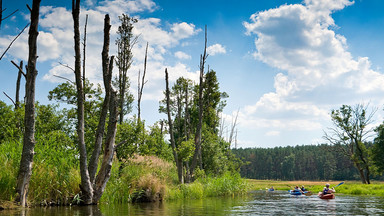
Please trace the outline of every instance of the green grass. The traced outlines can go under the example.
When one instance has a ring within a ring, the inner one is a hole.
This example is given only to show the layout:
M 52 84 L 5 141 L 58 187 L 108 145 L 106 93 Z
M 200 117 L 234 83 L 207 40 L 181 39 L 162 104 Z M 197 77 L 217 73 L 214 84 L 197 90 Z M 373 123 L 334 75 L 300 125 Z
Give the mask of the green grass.
M 300 186 L 303 185 L 309 190 L 316 194 L 317 192 L 322 191 L 326 183 L 330 183 L 331 187 L 334 187 L 342 181 L 329 181 L 325 182 L 321 181 L 280 181 L 262 180 L 258 180 L 248 179 L 249 184 L 251 185 L 250 190 L 264 190 L 272 186 L 277 190 L 289 190 L 296 185 Z M 337 194 L 356 195 L 367 195 L 380 196 L 384 196 L 384 182 L 378 182 L 374 181 L 370 184 L 363 184 L 357 181 L 345 181 L 345 183 L 335 188 Z
M 189 199 L 201 199 L 205 197 L 230 196 L 240 195 L 247 193 L 249 186 L 246 180 L 241 178 L 239 174 L 227 172 L 223 176 L 219 177 L 207 177 L 201 178 L 196 181 L 192 183 L 175 186 L 171 187 L 168 191 L 167 198 L 168 200 Z

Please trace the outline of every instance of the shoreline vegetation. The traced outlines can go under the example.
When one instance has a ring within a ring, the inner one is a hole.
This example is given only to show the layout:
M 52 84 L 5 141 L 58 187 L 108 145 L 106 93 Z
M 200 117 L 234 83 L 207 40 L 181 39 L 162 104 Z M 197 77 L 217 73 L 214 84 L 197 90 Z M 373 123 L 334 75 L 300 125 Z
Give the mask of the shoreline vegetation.
M 333 180 L 331 181 L 290 181 L 268 180 L 263 180 L 247 179 L 248 184 L 251 185 L 249 189 L 253 190 L 264 190 L 273 186 L 275 190 L 279 190 L 286 191 L 290 190 L 296 185 L 300 187 L 304 185 L 307 190 L 311 191 L 315 194 L 323 189 L 326 183 L 328 183 L 333 187 L 337 185 L 342 181 Z M 371 184 L 363 184 L 359 181 L 344 181 L 344 184 L 336 188 L 336 195 L 349 195 L 380 196 L 384 196 L 384 181 L 372 181 Z
M 135 155 L 128 160 L 121 162 L 114 159 L 110 179 L 99 203 L 119 203 L 169 201 L 183 199 L 203 199 L 207 197 L 233 196 L 244 195 L 251 191 L 264 190 L 272 186 L 277 190 L 287 191 L 296 185 L 303 185 L 309 190 L 316 193 L 322 189 L 326 183 L 330 183 L 332 188 L 342 181 L 293 181 L 259 180 L 241 178 L 239 173 L 233 172 L 227 172 L 215 177 L 205 175 L 204 171 L 196 171 L 196 181 L 188 184 L 179 184 L 177 170 L 175 164 L 155 156 L 147 156 Z M 80 174 L 77 161 L 67 159 L 72 157 L 75 151 L 70 149 L 57 147 L 54 153 L 47 147 L 58 141 L 54 138 L 60 138 L 60 135 L 52 136 L 41 142 L 40 151 L 36 154 L 36 158 L 30 186 L 28 206 L 43 206 L 76 205 L 81 203 L 79 186 L 80 182 Z M 14 186 L 16 182 L 18 165 L 22 146 L 19 142 L 5 142 L 0 147 L 0 164 L 3 168 L 0 172 L 0 209 L 14 209 L 19 207 L 13 201 L 15 197 Z M 384 196 L 384 181 L 375 181 L 368 185 L 355 181 L 346 181 L 343 185 L 337 188 L 337 194 Z
M 221 175 L 216 177 L 206 176 L 204 171 L 199 170 L 197 180 L 192 183 L 186 184 L 179 184 L 176 166 L 171 162 L 165 160 L 154 156 L 146 156 L 137 155 L 121 163 L 114 159 L 112 167 L 111 176 L 104 193 L 99 203 L 151 202 L 184 199 L 201 199 L 205 197 L 230 196 L 234 196 L 248 193 L 249 185 L 245 179 L 241 178 L 239 173 L 231 172 L 226 172 Z M 50 206 L 73 205 L 81 204 L 79 184 L 80 186 L 80 174 L 76 160 L 66 160 L 69 154 L 74 154 L 73 150 L 58 147 L 53 155 L 48 148 L 39 148 L 41 149 L 36 156 L 28 197 L 28 206 Z M 14 187 L 17 177 L 17 169 L 22 145 L 16 142 L 8 142 L 0 145 L 0 164 L 4 168 L 0 170 L 0 209 L 16 209 L 20 207 L 14 201 L 16 195 Z

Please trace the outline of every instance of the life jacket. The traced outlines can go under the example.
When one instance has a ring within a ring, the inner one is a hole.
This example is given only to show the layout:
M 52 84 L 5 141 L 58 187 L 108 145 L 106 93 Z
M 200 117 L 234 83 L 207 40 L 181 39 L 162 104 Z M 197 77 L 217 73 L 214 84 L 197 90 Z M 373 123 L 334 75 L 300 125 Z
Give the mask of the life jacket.
M 328 193 L 329 189 L 330 188 L 324 188 L 323 193 L 324 194 L 328 194 L 329 192 Z

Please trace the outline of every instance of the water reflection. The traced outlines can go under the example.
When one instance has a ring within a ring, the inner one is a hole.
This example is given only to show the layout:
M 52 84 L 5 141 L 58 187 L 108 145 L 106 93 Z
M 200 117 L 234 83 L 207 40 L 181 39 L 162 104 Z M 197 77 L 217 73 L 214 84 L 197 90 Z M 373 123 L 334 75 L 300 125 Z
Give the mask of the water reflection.
M 343 215 L 384 215 L 384 198 L 378 197 L 350 196 L 338 196 L 332 200 L 321 200 L 316 195 L 308 196 L 291 196 L 285 191 L 276 191 L 271 193 L 263 191 L 257 191 L 243 197 L 215 198 L 200 200 L 183 200 L 171 202 L 111 205 L 105 204 L 97 206 L 84 206 L 36 208 L 26 209 L 14 211 L 0 211 L 0 216 L 6 215 L 29 216 L 51 215 L 64 216 L 77 216 L 88 215 L 86 216 L 135 215 L 139 216 L 148 215 L 164 216 L 175 215 L 181 216 L 204 215 L 240 215 L 244 216 L 249 215 Z

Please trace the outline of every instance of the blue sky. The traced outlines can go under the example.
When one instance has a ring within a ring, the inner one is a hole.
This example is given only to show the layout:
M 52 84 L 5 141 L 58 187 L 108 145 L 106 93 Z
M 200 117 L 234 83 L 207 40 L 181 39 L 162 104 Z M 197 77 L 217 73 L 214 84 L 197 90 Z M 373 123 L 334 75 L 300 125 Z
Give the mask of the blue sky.
M 294 1 L 276 0 L 272 1 L 256 0 L 251 1 L 225 0 L 197 1 L 153 0 L 83 0 L 81 11 L 81 22 L 84 23 L 85 14 L 89 14 L 87 54 L 87 73 L 90 80 L 96 83 L 101 81 L 101 54 L 103 18 L 106 13 L 110 13 L 112 25 L 112 41 L 116 39 L 116 31 L 119 24 L 117 16 L 123 13 L 137 17 L 139 21 L 134 28 L 135 34 L 140 35 L 139 42 L 134 49 L 134 63 L 129 73 L 132 83 L 132 92 L 136 95 L 138 70 L 142 70 L 145 45 L 149 41 L 148 82 L 144 90 L 142 109 L 142 114 L 148 125 L 166 116 L 158 113 L 158 101 L 163 97 L 162 92 L 164 88 L 164 68 L 167 67 L 172 81 L 182 76 L 197 80 L 199 57 L 203 50 L 204 34 L 204 25 L 208 26 L 208 50 L 210 54 L 206 63 L 217 73 L 222 91 L 229 93 L 228 104 L 222 115 L 228 127 L 239 109 L 237 147 L 268 147 L 324 143 L 323 133 L 331 124 L 329 114 L 331 109 L 337 109 L 343 104 L 367 103 L 378 109 L 373 127 L 383 121 L 384 87 L 384 76 L 383 71 L 384 55 L 382 51 L 384 46 L 384 2 L 379 0 L 314 0 Z M 71 1 L 42 1 L 38 54 L 39 55 L 36 99 L 42 103 L 50 103 L 47 99 L 47 92 L 64 81 L 51 76 L 55 74 L 74 80 L 74 74 L 57 62 L 73 65 L 73 24 L 71 16 Z M 0 90 L 14 97 L 17 70 L 9 61 L 27 61 L 27 32 L 26 30 L 0 62 Z M 28 21 L 28 10 L 24 5 L 33 1 L 3 1 L 3 8 L 7 8 L 5 14 L 18 8 L 19 12 L 3 22 L 0 31 L 0 51 L 5 50 L 9 43 Z M 1 93 L 0 101 L 11 102 Z M 116 48 L 111 46 L 111 54 L 116 54 Z

